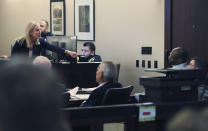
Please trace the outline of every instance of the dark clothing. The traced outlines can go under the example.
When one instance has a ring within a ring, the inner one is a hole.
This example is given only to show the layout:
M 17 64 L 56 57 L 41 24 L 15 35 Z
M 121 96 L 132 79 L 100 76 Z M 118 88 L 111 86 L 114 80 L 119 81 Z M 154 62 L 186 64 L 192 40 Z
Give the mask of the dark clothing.
M 67 89 L 66 89 L 65 85 L 61 83 L 55 83 L 57 84 L 56 88 L 57 86 L 57 92 L 60 92 L 62 95 L 62 99 L 63 103 L 62 107 L 67 107 L 69 103 L 70 95 L 70 93 L 66 92 L 69 90 Z
M 46 33 L 42 32 L 41 34 L 41 38 L 42 37 L 46 40 L 47 40 L 46 37 L 48 36 L 52 36 L 54 35 L 50 32 L 48 32 Z M 46 56 L 47 54 L 46 53 L 46 49 L 42 48 L 41 53 L 42 56 Z M 47 57 L 48 57 L 48 56 L 47 55 Z
M 38 45 L 34 45 L 32 53 L 32 56 L 33 58 L 40 55 L 42 50 L 43 49 L 47 49 L 54 52 L 61 54 L 64 54 L 65 50 L 59 47 L 57 47 L 48 43 L 44 38 L 40 38 L 39 40 L 40 44 Z M 29 48 L 27 48 L 26 40 L 23 41 L 17 40 L 14 45 L 12 49 L 12 53 L 11 54 L 12 56 L 17 55 L 24 55 L 29 57 Z
M 102 60 L 100 56 L 98 55 L 91 55 L 88 57 L 83 56 L 85 55 L 79 55 L 78 58 L 79 56 L 79 61 L 77 62 L 102 62 Z
M 99 87 L 93 91 L 92 92 L 86 102 L 85 103 L 84 102 L 82 106 L 96 106 L 101 105 L 102 100 L 107 90 L 107 89 L 112 88 L 120 88 L 123 86 L 119 83 L 115 83 L 109 82 L 103 85 L 104 86 Z
M 88 62 L 102 62 L 102 60 L 100 56 L 98 55 L 91 55 L 87 58 L 88 60 Z
M 46 33 L 42 32 L 41 34 L 41 38 L 42 37 L 46 39 L 47 36 L 52 36 L 54 35 L 50 32 L 48 32 Z

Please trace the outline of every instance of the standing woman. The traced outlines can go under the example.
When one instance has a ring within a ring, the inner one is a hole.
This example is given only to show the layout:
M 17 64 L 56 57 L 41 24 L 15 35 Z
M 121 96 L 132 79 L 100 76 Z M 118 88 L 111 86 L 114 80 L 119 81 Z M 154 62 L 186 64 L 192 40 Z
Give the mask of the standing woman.
M 76 52 L 74 52 L 60 48 L 61 47 L 54 46 L 49 43 L 43 38 L 41 38 L 41 32 L 39 24 L 36 22 L 29 22 L 29 23 L 26 28 L 26 35 L 17 40 L 16 41 L 12 49 L 12 53 L 11 54 L 12 56 L 17 55 L 23 55 L 31 58 L 35 58 L 37 56 L 41 55 L 41 50 L 44 48 L 57 53 L 62 54 L 66 53 L 67 54 L 74 58 L 78 57 Z

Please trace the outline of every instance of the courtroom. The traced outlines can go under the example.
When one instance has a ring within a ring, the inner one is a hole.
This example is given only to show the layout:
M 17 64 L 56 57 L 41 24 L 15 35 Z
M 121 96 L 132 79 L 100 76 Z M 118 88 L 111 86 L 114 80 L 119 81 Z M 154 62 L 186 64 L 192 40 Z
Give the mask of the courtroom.
M 0 30 L 0 115 L 0 130 L 6 131 L 102 131 L 208 131 L 208 125 L 208 76 L 208 19 L 206 15 L 208 0 L 0 0 L 0 15 L 1 19 Z

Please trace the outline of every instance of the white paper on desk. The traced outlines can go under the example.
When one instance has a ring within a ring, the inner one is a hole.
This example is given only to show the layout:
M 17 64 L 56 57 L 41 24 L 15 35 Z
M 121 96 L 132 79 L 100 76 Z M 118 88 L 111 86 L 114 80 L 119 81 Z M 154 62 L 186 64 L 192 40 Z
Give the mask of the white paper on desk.
M 78 99 L 87 100 L 89 96 L 89 94 L 77 94 L 77 92 L 79 89 L 79 87 L 76 87 L 74 88 L 67 92 L 69 92 L 71 96 L 71 98 L 76 99 Z
M 80 90 L 85 91 L 92 91 L 96 89 L 98 87 L 94 87 L 92 88 L 83 88 Z
M 69 91 L 69 92 L 71 96 L 75 96 L 79 88 L 80 87 L 76 87 L 72 89 Z
M 81 95 L 75 95 L 74 97 L 78 99 L 85 100 L 87 100 L 89 98 L 89 94 L 85 94 Z

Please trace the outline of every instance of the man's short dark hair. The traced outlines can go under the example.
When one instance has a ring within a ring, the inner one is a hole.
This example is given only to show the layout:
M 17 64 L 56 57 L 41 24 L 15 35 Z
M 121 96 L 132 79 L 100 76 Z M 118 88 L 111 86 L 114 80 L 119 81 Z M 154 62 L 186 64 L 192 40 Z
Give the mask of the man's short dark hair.
M 89 47 L 91 51 L 95 51 L 96 49 L 95 45 L 93 44 L 95 43 L 90 42 L 86 42 L 82 45 L 85 47 L 88 46 Z
M 178 47 L 177 50 L 178 54 L 177 52 L 177 57 L 182 59 L 182 62 L 187 62 L 188 58 L 188 54 L 186 50 L 183 48 L 182 47 Z
M 168 59 L 170 64 L 175 65 L 187 62 L 189 57 L 188 58 L 188 53 L 187 52 L 184 48 L 180 47 L 177 47 L 172 50 Z

